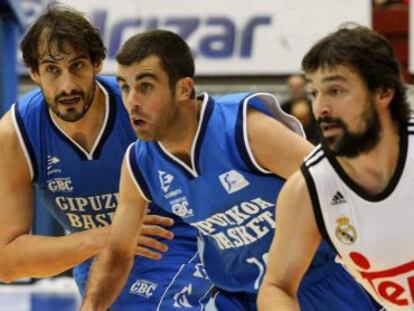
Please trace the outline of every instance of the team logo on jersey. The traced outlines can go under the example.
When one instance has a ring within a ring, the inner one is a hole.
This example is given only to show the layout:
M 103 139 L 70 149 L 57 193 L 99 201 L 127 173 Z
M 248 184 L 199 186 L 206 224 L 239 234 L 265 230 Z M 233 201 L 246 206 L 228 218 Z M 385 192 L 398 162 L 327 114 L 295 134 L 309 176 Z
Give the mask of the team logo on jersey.
M 55 168 L 56 164 L 57 164 L 61 161 L 58 157 L 49 155 L 47 157 L 47 174 L 49 175 L 55 173 L 61 173 L 61 170 Z
M 171 175 L 164 171 L 160 171 L 159 169 L 158 173 L 161 186 L 161 187 L 165 194 L 166 193 L 168 192 L 172 181 L 174 178 L 175 177 Z
M 188 299 L 192 292 L 192 284 L 188 284 L 190 285 L 186 286 L 179 292 L 174 295 L 174 307 L 183 308 L 192 308 L 193 306 L 189 303 Z
M 193 276 L 200 278 L 206 279 L 208 278 L 204 265 L 201 263 L 197 263 L 195 266 L 195 273 L 194 271 Z
M 189 209 L 189 204 L 186 198 L 184 197 L 177 199 L 170 202 L 172 210 L 173 213 L 178 216 L 182 218 L 186 218 L 194 215 L 193 211 L 190 207 Z
M 369 259 L 361 253 L 357 252 L 349 252 L 349 257 L 356 266 L 355 270 L 359 272 L 360 276 L 366 281 L 365 286 L 370 286 L 373 288 L 375 295 L 391 304 L 400 310 L 412 310 L 414 298 L 413 285 L 414 261 L 409 262 L 405 262 L 397 266 L 388 266 L 387 269 L 381 270 L 375 269 Z
M 141 279 L 142 280 L 136 280 L 132 285 L 130 288 L 129 293 L 141 296 L 147 298 L 151 297 L 157 287 L 157 284 L 150 281 Z
M 340 191 L 337 191 L 333 197 L 331 201 L 331 205 L 336 205 L 344 203 L 346 203 L 346 201 L 344 197 Z
M 246 180 L 242 174 L 234 170 L 231 170 L 221 175 L 220 174 L 219 179 L 221 183 L 227 192 L 230 194 L 240 190 L 248 186 L 249 182 Z
M 336 220 L 337 226 L 335 232 L 337 238 L 343 243 L 349 245 L 355 242 L 357 237 L 357 234 L 355 229 L 350 223 L 349 218 L 345 216 L 341 216 Z
M 60 178 L 53 178 L 47 181 L 48 187 L 48 189 L 52 192 L 72 192 L 73 190 L 72 181 L 70 177 L 64 177 Z

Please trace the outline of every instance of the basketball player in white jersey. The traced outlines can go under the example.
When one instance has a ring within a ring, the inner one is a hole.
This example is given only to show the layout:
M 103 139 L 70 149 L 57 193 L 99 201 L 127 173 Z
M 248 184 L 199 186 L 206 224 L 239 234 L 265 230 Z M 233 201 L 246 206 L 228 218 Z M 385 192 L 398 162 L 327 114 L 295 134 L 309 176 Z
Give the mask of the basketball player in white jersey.
M 376 32 L 364 27 L 344 27 L 322 39 L 311 48 L 301 63 L 309 82 L 309 90 L 313 98 L 313 111 L 321 129 L 323 141 L 306 159 L 300 170 L 289 179 L 279 196 L 277 208 L 276 227 L 278 233 L 272 244 L 266 277 L 261 288 L 258 301 L 260 310 L 299 310 L 297 299 L 298 285 L 309 264 L 322 237 L 326 237 L 337 251 L 339 260 L 347 267 L 349 272 L 388 310 L 414 310 L 414 190 L 414 121 L 411 117 L 399 64 L 388 41 Z

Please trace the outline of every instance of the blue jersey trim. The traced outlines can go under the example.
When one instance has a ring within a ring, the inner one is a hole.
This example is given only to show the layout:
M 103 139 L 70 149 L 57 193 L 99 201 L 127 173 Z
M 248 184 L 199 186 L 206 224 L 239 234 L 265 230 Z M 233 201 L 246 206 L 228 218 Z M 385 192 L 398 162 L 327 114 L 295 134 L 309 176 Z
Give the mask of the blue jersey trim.
M 135 144 L 130 148 L 128 156 L 129 158 L 129 164 L 130 162 L 132 172 L 138 183 L 140 188 L 144 193 L 144 194 L 149 200 L 153 201 L 148 185 L 145 180 L 144 176 L 139 168 L 136 157 L 135 156 Z
M 201 121 L 200 131 L 195 143 L 194 160 L 194 170 L 196 171 L 197 175 L 201 175 L 200 168 L 200 161 L 199 156 L 200 158 L 201 147 L 203 143 L 205 134 L 206 132 L 208 123 L 214 109 L 214 103 L 213 99 L 209 98 L 206 104 L 203 118 Z M 154 142 L 150 142 L 157 150 L 160 155 L 168 162 L 176 167 L 185 174 L 187 178 L 191 180 L 195 178 L 185 167 L 171 157 L 160 147 L 159 143 Z
M 18 100 L 15 105 L 15 115 L 17 123 L 27 151 L 30 158 L 31 163 L 33 171 L 33 175 L 32 180 L 36 182 L 38 175 L 38 169 L 35 155 L 33 146 L 32 145 L 29 138 L 21 116 L 18 108 L 19 104 Z

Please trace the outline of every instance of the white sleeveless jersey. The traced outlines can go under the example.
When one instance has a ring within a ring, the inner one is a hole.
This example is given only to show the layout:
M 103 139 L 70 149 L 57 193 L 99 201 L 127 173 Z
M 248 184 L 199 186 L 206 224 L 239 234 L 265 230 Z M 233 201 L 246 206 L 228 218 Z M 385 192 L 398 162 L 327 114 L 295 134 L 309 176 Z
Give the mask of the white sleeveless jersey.
M 349 178 L 334 157 L 327 152 L 320 145 L 306 158 L 302 169 L 311 197 L 313 207 L 320 232 L 327 240 L 331 242 L 338 253 L 342 262 L 353 276 L 388 310 L 414 310 L 414 119 L 410 119 L 409 125 L 401 130 L 401 138 L 399 160 L 396 170 L 389 184 L 383 192 L 375 195 L 369 195 Z

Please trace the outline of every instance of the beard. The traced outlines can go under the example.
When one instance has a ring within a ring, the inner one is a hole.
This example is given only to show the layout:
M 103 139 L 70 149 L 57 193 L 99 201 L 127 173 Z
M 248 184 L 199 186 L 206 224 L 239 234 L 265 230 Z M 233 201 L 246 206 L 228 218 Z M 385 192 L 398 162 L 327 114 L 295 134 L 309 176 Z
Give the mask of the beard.
M 318 119 L 318 123 L 323 122 L 330 122 L 335 123 L 335 126 L 341 128 L 343 132 L 342 136 L 338 136 L 322 137 L 322 144 L 335 156 L 344 156 L 350 158 L 356 157 L 373 149 L 377 144 L 381 135 L 381 126 L 378 113 L 375 108 L 372 101 L 368 109 L 368 110 L 361 114 L 360 119 L 365 121 L 365 130 L 358 132 L 351 132 L 346 124 L 340 118 L 325 117 L 321 117 Z
M 54 100 L 53 100 L 51 105 L 49 100 L 48 105 L 51 110 L 61 119 L 67 122 L 75 122 L 81 119 L 87 112 L 91 106 L 95 94 L 96 86 L 95 82 L 93 82 L 92 87 L 89 92 L 85 93 L 84 91 L 80 90 L 73 90 L 69 93 L 63 92 L 55 96 Z M 83 102 L 83 106 L 79 112 L 75 107 L 64 108 L 66 107 L 58 102 L 63 98 L 69 96 L 76 96 L 80 98 L 79 100 Z M 63 106 L 63 110 L 58 108 Z

